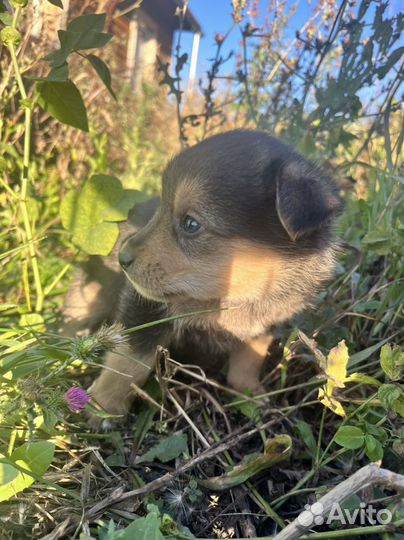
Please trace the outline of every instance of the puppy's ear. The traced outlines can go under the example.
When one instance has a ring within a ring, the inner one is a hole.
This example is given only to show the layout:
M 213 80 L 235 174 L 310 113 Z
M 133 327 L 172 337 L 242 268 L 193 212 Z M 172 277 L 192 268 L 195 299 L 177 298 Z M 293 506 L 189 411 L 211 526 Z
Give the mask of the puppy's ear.
M 342 210 L 342 201 L 336 193 L 336 188 L 331 178 L 329 182 L 318 178 L 316 172 L 310 169 L 306 163 L 297 161 L 279 163 L 277 169 L 276 200 L 276 209 L 281 223 L 294 242 L 303 236 L 308 235 L 331 221 Z

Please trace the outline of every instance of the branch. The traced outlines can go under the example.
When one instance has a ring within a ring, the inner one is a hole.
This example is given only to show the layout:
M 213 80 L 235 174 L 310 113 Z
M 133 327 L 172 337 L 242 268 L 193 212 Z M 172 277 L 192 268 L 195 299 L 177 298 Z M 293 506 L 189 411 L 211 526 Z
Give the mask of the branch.
M 323 518 L 327 516 L 335 503 L 341 504 L 353 494 L 369 486 L 380 485 L 396 491 L 404 492 L 404 476 L 390 471 L 386 469 L 381 469 L 377 464 L 370 464 L 360 469 L 350 477 L 334 488 L 316 502 L 323 506 L 322 512 L 315 515 Z M 313 527 L 312 523 L 306 525 L 297 518 L 278 534 L 272 540 L 294 540 L 304 535 L 307 531 Z

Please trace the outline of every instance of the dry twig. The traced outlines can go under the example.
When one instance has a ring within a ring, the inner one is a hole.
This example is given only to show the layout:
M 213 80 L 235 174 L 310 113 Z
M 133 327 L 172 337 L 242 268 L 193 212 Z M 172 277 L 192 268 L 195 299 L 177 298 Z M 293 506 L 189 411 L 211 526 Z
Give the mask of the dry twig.
M 350 477 L 334 488 L 317 501 L 323 507 L 322 512 L 315 516 L 326 517 L 332 509 L 333 504 L 337 503 L 341 504 L 354 493 L 369 486 L 380 485 L 392 490 L 404 492 L 404 476 L 390 471 L 386 469 L 381 469 L 377 464 L 370 464 L 360 469 Z M 312 527 L 312 523 L 305 525 L 303 521 L 297 518 L 278 534 L 272 540 L 294 540 L 301 537 Z

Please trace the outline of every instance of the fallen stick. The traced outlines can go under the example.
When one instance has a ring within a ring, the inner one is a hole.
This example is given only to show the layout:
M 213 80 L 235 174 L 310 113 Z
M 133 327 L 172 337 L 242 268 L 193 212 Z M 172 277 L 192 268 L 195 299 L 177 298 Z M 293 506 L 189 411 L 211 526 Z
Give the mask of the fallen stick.
M 321 512 L 316 513 L 316 517 L 323 518 L 327 517 L 335 503 L 341 504 L 354 493 L 369 486 L 380 485 L 400 492 L 404 492 L 404 476 L 379 467 L 377 464 L 369 464 L 360 469 L 350 477 L 334 488 L 317 501 L 318 507 L 322 506 Z M 300 516 L 291 523 L 272 539 L 275 540 L 295 540 L 302 536 L 313 527 L 313 521 L 309 519 L 309 523 L 305 523 L 305 520 Z

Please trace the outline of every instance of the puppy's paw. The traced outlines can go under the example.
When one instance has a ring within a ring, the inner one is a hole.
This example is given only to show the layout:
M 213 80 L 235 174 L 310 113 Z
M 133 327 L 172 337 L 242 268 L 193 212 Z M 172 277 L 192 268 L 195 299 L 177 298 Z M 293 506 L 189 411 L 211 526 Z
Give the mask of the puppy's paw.
M 115 430 L 124 419 L 124 416 L 105 417 L 101 415 L 99 416 L 94 414 L 90 411 L 86 411 L 85 415 L 86 417 L 87 423 L 93 431 L 100 432 L 107 432 Z
M 131 396 L 123 396 L 115 391 L 110 392 L 106 392 L 104 384 L 100 384 L 99 379 L 90 387 L 89 392 L 92 398 L 93 406 L 86 413 L 88 423 L 93 430 L 98 431 L 109 431 L 115 428 L 121 422 L 125 419 L 129 411 L 132 401 Z M 95 414 L 97 410 L 100 414 Z
M 227 384 L 234 389 L 240 392 L 244 392 L 247 391 L 252 393 L 255 395 L 266 392 L 263 386 L 260 382 L 259 379 L 252 374 L 241 370 L 233 370 L 228 373 L 227 379 Z

